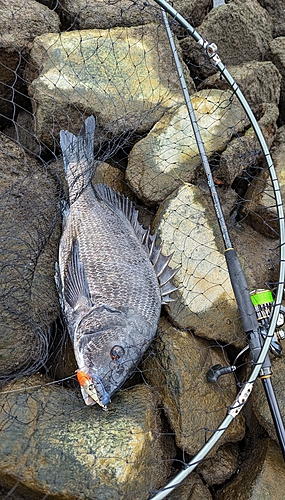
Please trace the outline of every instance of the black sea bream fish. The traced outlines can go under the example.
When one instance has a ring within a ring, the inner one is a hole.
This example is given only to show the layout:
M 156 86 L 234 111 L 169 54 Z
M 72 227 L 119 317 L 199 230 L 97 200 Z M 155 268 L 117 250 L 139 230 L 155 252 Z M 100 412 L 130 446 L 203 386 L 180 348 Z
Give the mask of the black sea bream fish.
M 60 143 L 63 154 L 65 174 L 69 190 L 69 207 L 65 207 L 63 214 L 63 229 L 59 247 L 59 258 L 56 267 L 56 281 L 62 309 L 73 345 L 76 359 L 79 368 L 78 377 L 85 402 L 89 405 L 96 402 L 105 409 L 112 396 L 136 368 L 143 354 L 154 337 L 156 332 L 162 304 L 171 300 L 169 294 L 176 289 L 170 282 L 176 271 L 171 270 L 167 265 L 171 257 L 163 257 L 158 247 L 154 245 L 155 236 L 151 236 L 137 221 L 138 213 L 128 199 L 105 185 L 99 184 L 93 187 L 91 183 L 94 167 L 94 143 L 95 121 L 92 115 L 86 120 L 78 137 L 67 131 L 60 131 Z

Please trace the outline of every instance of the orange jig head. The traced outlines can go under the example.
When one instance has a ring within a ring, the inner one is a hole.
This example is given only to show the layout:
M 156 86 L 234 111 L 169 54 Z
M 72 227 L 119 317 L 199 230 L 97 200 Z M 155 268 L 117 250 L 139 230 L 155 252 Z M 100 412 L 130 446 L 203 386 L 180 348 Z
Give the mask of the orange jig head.
M 92 382 L 91 377 L 84 373 L 83 371 L 77 370 L 76 374 L 77 378 L 78 381 L 81 387 L 86 387 L 86 383 L 88 382 L 90 384 Z

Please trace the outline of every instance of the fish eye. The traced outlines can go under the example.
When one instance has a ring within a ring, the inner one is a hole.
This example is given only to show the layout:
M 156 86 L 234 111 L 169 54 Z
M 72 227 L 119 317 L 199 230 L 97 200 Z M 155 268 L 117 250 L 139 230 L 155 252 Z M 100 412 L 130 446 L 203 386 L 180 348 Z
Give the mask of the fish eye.
M 113 346 L 110 352 L 110 355 L 111 359 L 116 361 L 120 359 L 124 354 L 125 353 L 124 348 L 118 345 L 114 345 L 116 346 Z

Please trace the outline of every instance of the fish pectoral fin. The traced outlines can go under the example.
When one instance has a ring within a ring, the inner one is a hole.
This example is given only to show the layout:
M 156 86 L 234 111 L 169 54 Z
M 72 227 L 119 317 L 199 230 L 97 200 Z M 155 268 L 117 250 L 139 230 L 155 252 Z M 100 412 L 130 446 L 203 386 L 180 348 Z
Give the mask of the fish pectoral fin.
M 85 273 L 84 266 L 79 257 L 79 245 L 77 240 L 73 241 L 69 262 L 68 260 L 64 284 L 64 297 L 67 303 L 74 309 L 82 300 L 87 303 L 91 308 L 92 306 L 88 284 Z

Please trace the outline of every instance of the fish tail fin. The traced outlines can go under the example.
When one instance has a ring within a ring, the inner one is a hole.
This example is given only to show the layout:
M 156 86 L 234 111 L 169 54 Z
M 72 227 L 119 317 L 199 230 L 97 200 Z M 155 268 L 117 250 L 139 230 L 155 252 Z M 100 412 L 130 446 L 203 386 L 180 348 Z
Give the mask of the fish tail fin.
M 94 145 L 95 123 L 95 118 L 91 114 L 85 121 L 77 137 L 72 133 L 66 130 L 60 130 L 60 144 L 63 156 L 65 174 L 69 188 L 69 194 L 72 199 L 75 195 L 80 195 L 82 191 L 90 182 L 93 174 L 94 162 Z

